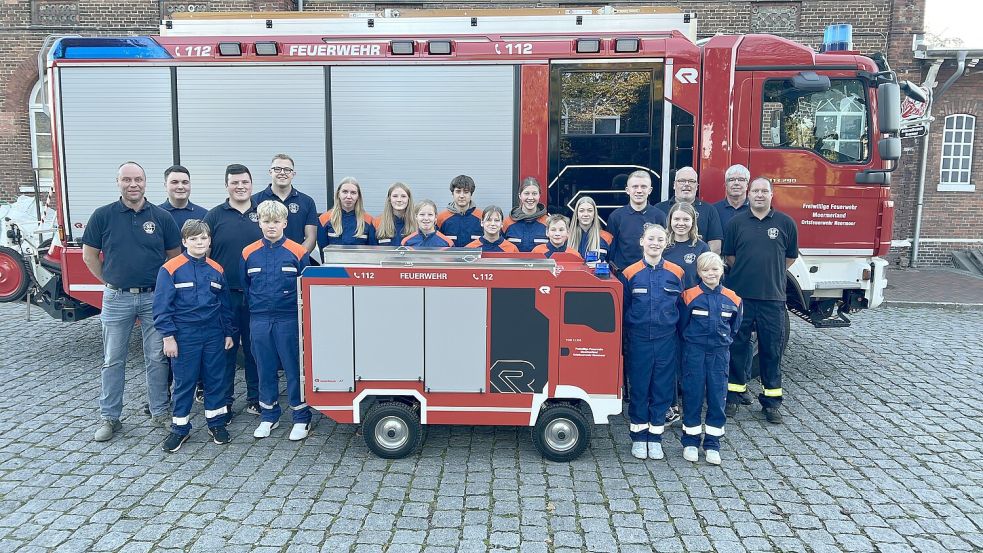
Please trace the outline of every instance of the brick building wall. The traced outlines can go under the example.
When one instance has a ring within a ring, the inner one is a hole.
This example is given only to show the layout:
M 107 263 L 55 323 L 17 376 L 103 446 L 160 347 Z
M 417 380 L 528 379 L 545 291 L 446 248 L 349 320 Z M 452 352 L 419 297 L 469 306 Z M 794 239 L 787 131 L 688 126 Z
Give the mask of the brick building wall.
M 0 202 L 16 197 L 19 187 L 31 183 L 32 169 L 28 108 L 30 92 L 37 80 L 36 54 L 44 37 L 50 34 L 156 34 L 161 17 L 177 11 L 295 10 L 299 0 L 112 0 L 0 0 L 0 147 L 6 155 L 0 157 Z M 671 6 L 697 14 L 700 38 L 719 33 L 768 32 L 816 47 L 820 44 L 825 26 L 835 23 L 851 23 L 854 27 L 855 48 L 866 53 L 886 51 L 893 67 L 903 78 L 921 83 L 923 68 L 911 56 L 912 34 L 922 32 L 925 0 L 689 0 L 532 2 L 513 0 L 453 2 L 391 0 L 387 2 L 342 2 L 331 0 L 303 0 L 305 10 L 375 11 L 384 9 L 443 8 L 568 7 L 609 4 Z M 935 193 L 938 164 L 937 153 L 934 168 L 930 159 L 926 189 L 924 237 L 942 237 L 941 230 L 955 224 L 959 236 L 983 236 L 983 222 L 973 213 L 960 211 L 959 223 L 950 222 L 951 204 L 979 207 L 980 193 Z M 906 153 L 892 185 L 897 207 L 895 238 L 909 239 L 913 223 L 914 195 L 917 172 L 918 141 L 904 141 Z M 949 111 L 963 109 L 977 115 L 979 94 L 968 76 L 950 90 L 935 111 L 941 121 Z M 943 256 L 929 252 L 944 251 L 945 243 L 922 242 L 923 262 L 944 262 Z M 935 124 L 931 139 L 941 142 L 941 124 Z M 905 248 L 893 252 L 895 260 L 904 262 Z M 974 172 L 979 172 L 980 156 L 974 158 Z

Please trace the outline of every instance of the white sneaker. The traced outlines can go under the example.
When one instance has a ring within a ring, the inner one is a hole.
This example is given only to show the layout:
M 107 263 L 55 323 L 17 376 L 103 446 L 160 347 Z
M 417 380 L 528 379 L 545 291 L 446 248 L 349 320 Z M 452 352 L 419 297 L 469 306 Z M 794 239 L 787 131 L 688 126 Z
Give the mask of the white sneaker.
M 719 450 L 706 450 L 705 453 L 706 457 L 706 461 L 710 464 L 715 465 L 721 465 L 721 458 Z
M 648 459 L 660 460 L 664 458 L 664 454 L 661 442 L 648 442 Z
M 310 423 L 295 423 L 293 426 L 289 435 L 289 441 L 299 441 L 304 439 L 309 436 L 310 428 Z
M 634 457 L 640 459 L 647 459 L 647 446 L 646 442 L 633 442 L 631 452 Z
M 266 438 L 270 436 L 272 430 L 278 428 L 280 422 L 273 423 L 263 421 L 265 422 L 261 422 L 254 432 L 253 436 L 258 439 Z
M 698 448 L 694 446 L 688 446 L 683 448 L 683 456 L 685 460 L 692 462 L 698 462 Z

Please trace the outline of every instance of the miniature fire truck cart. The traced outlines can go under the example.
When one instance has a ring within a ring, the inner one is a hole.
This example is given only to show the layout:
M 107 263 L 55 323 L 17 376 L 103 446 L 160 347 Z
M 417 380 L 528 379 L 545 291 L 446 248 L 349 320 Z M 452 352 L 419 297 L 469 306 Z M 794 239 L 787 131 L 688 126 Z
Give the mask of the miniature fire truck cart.
M 421 250 L 358 248 L 326 248 L 323 266 L 306 268 L 300 280 L 302 299 L 301 315 L 305 401 L 338 423 L 361 424 L 367 447 L 382 458 L 402 458 L 421 447 L 426 424 L 532 426 L 533 443 L 548 460 L 568 461 L 576 458 L 589 446 L 592 424 L 607 424 L 609 416 L 621 413 L 621 341 L 622 285 L 615 279 L 598 278 L 581 260 L 562 256 L 509 258 L 463 249 Z

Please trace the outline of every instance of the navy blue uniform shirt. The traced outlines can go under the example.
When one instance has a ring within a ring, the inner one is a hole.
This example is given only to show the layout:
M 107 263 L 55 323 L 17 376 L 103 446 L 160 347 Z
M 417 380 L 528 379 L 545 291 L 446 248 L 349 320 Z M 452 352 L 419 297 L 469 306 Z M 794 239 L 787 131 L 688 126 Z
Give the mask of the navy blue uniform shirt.
M 642 259 L 623 270 L 624 283 L 625 309 L 624 319 L 630 339 L 653 340 L 676 334 L 679 312 L 679 303 L 682 290 L 681 278 L 684 270 L 671 262 L 661 258 L 659 263 L 653 266 Z
M 252 201 L 248 210 L 244 213 L 233 207 L 227 201 L 215 207 L 206 214 L 204 221 L 209 225 L 211 232 L 211 248 L 210 257 L 219 263 L 223 267 L 228 285 L 232 290 L 241 291 L 243 287 L 239 278 L 239 262 L 244 248 L 251 243 L 261 239 L 263 235 L 258 223 L 259 219 L 256 209 L 257 204 Z
M 709 246 L 701 240 L 697 240 L 695 245 L 690 244 L 690 242 L 676 243 L 667 246 L 663 253 L 663 258 L 674 263 L 683 269 L 684 273 L 683 282 L 684 289 L 691 288 L 699 283 L 696 262 L 700 254 L 710 251 Z
M 169 199 L 163 202 L 159 207 L 170 213 L 174 220 L 179 231 L 182 229 L 185 222 L 191 219 L 197 219 L 202 220 L 208 212 L 208 210 L 189 201 L 186 207 L 182 208 L 177 208 L 171 205 Z
M 215 261 L 207 257 L 195 258 L 185 252 L 164 264 L 158 272 L 153 305 L 154 327 L 164 337 L 173 336 L 180 331 L 195 332 L 194 325 L 204 325 L 211 330 L 218 322 L 224 336 L 232 336 L 234 332 L 228 290 L 222 267 Z
M 341 224 L 342 228 L 340 234 L 334 227 L 331 222 L 333 210 L 329 210 L 320 216 L 318 224 L 317 243 L 320 249 L 330 245 L 367 245 L 372 246 L 377 244 L 374 223 L 370 215 L 364 213 L 362 234 L 356 236 L 357 226 L 357 220 L 354 210 L 349 212 L 342 210 Z
M 737 208 L 732 207 L 726 198 L 713 204 L 718 213 L 722 227 L 725 231 L 730 221 L 735 215 L 749 211 L 749 203 L 746 198 L 741 206 Z
M 469 243 L 484 235 L 481 225 L 481 220 L 483 215 L 483 211 L 473 206 L 463 213 L 457 213 L 446 209 L 438 214 L 436 224 L 439 231 L 454 242 L 455 247 L 464 247 Z
M 718 212 L 714 206 L 697 198 L 692 204 L 697 214 L 697 229 L 701 239 L 707 242 L 714 240 L 723 240 L 723 232 Z M 655 205 L 667 214 L 673 205 L 678 202 L 673 198 Z M 668 228 L 668 220 L 662 224 Z
M 297 243 L 303 245 L 305 238 L 305 225 L 318 226 L 318 213 L 315 202 L 312 198 L 293 187 L 286 200 L 282 200 L 272 191 L 272 184 L 253 196 L 253 201 L 258 205 L 264 201 L 269 200 L 277 201 L 285 205 L 288 209 L 287 226 L 284 232 L 285 236 Z
M 640 243 L 644 226 L 647 222 L 666 226 L 666 213 L 654 206 L 646 205 L 644 209 L 637 211 L 629 204 L 612 211 L 606 225 L 612 236 L 611 250 L 608 255 L 610 262 L 617 268 L 622 271 L 642 258 L 642 249 Z
M 308 265 L 309 256 L 303 246 L 283 236 L 275 242 L 271 242 L 264 237 L 243 249 L 240 265 L 240 280 L 243 284 L 251 317 L 263 316 L 270 317 L 286 316 L 295 318 L 298 310 L 297 297 L 297 278 Z
M 138 212 L 128 207 L 120 200 L 97 208 L 88 220 L 81 242 L 104 253 L 103 270 L 103 281 L 119 288 L 149 288 L 155 286 L 157 273 L 167 259 L 166 251 L 178 248 L 182 245 L 180 233 L 173 218 L 169 213 L 145 200 Z
M 697 285 L 686 290 L 682 295 L 683 305 L 680 311 L 679 327 L 682 338 L 688 343 L 708 348 L 725 348 L 731 345 L 739 330 L 743 312 L 741 298 L 731 290 L 718 284 L 713 290 L 701 282 Z
M 397 215 L 393 215 L 394 236 L 389 238 L 379 238 L 378 234 L 381 223 L 381 218 L 373 221 L 373 227 L 375 231 L 378 245 L 383 246 L 392 246 L 394 247 L 400 245 L 405 235 L 405 220 Z
M 419 248 L 438 248 L 453 247 L 455 242 L 437 230 L 429 234 L 425 234 L 421 231 L 417 231 L 404 238 L 401 245 L 408 247 Z
M 735 263 L 727 275 L 727 285 L 745 300 L 761 300 L 786 301 L 786 258 L 794 259 L 798 257 L 797 229 L 794 221 L 787 215 L 772 209 L 763 219 L 759 219 L 749 210 L 745 213 L 734 217 L 729 223 L 722 249 L 722 256 L 735 256 Z

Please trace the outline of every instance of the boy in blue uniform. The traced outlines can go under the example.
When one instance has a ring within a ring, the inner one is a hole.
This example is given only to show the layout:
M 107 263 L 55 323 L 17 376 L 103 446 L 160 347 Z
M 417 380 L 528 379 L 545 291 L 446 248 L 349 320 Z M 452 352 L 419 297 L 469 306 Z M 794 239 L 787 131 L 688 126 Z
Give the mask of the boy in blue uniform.
M 667 232 L 661 225 L 651 224 L 644 227 L 640 241 L 643 256 L 641 260 L 625 268 L 623 272 L 625 300 L 625 323 L 629 351 L 627 370 L 630 384 L 628 413 L 633 456 L 640 459 L 664 459 L 661 441 L 665 425 L 665 414 L 675 398 L 677 365 L 676 361 L 677 341 L 678 305 L 682 287 L 683 269 L 661 257 L 667 242 Z
M 724 435 L 725 409 L 728 390 L 729 348 L 740 327 L 742 316 L 742 300 L 735 293 L 720 284 L 724 269 L 723 260 L 714 252 L 705 252 L 697 260 L 697 269 L 701 283 L 684 291 L 679 325 L 683 342 L 682 370 L 683 430 L 681 441 L 684 448 L 683 455 L 686 460 L 696 463 L 701 439 L 708 463 L 720 465 L 720 437 Z M 705 424 L 701 425 L 701 416 L 705 400 L 707 408 Z
M 250 311 L 251 346 L 259 374 L 259 403 L 261 410 L 261 422 L 253 434 L 255 438 L 266 438 L 279 424 L 280 414 L 278 369 L 282 366 L 287 383 L 287 396 L 292 411 L 293 427 L 288 438 L 294 442 L 309 436 L 311 414 L 307 404 L 302 401 L 299 360 L 299 331 L 297 315 L 297 278 L 308 263 L 307 249 L 283 235 L 287 222 L 287 208 L 277 201 L 268 200 L 261 203 L 257 209 L 263 238 L 245 247 L 240 264 L 240 278 Z
M 484 252 L 509 253 L 517 253 L 519 250 L 514 244 L 506 240 L 501 234 L 504 219 L 504 215 L 502 209 L 495 205 L 489 205 L 482 211 L 482 236 L 466 245 L 469 248 L 479 248 Z
M 194 400 L 195 387 L 199 379 L 203 382 L 205 414 L 209 432 L 215 444 L 224 444 L 230 441 L 226 426 L 227 407 L 225 401 L 225 350 L 231 348 L 233 331 L 228 289 L 221 265 L 206 256 L 211 243 L 209 226 L 198 219 L 190 219 L 182 226 L 182 243 L 187 251 L 163 264 L 157 275 L 153 304 L 154 326 L 163 337 L 163 353 L 172 360 L 174 383 L 171 432 L 162 445 L 163 451 L 176 452 L 188 439 L 191 428 L 190 413 Z
M 478 209 L 471 198 L 476 188 L 474 180 L 466 175 L 457 175 L 451 182 L 449 187 L 453 197 L 447 208 L 438 214 L 436 224 L 439 231 L 454 242 L 453 247 L 464 247 L 473 240 L 479 239 L 482 235 L 482 210 Z
M 542 254 L 547 258 L 552 258 L 553 254 L 560 252 L 574 255 L 581 257 L 577 250 L 569 247 L 569 219 L 562 215 L 550 215 L 547 220 L 547 234 L 548 242 L 545 244 L 541 244 L 532 249 L 532 253 Z

